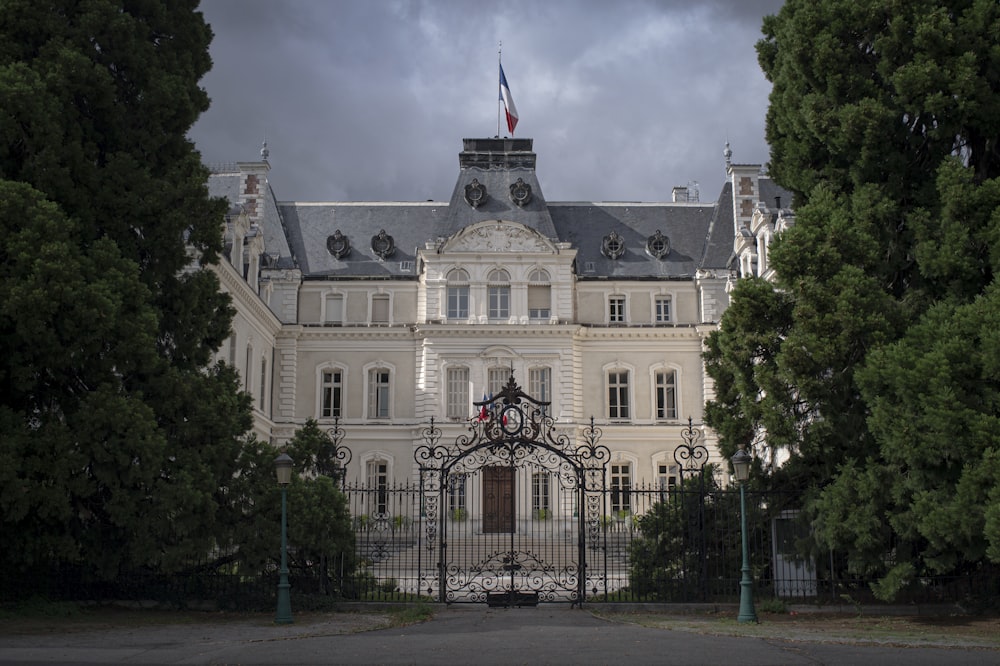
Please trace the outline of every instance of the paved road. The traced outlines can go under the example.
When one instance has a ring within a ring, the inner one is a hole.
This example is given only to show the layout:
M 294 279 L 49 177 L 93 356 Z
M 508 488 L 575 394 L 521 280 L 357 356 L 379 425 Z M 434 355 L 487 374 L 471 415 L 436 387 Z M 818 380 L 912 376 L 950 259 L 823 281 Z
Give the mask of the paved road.
M 457 606 L 440 610 L 432 621 L 414 626 L 344 634 L 358 628 L 342 617 L 279 626 L 249 623 L 160 626 L 41 636 L 0 636 L 0 664 L 54 663 L 67 664 L 259 664 L 573 664 L 704 664 L 777 665 L 866 664 L 920 666 L 999 664 L 1000 650 L 881 647 L 826 643 L 788 642 L 774 639 L 721 637 L 619 624 L 593 617 L 587 611 L 560 606 L 516 609 L 491 609 L 480 606 Z

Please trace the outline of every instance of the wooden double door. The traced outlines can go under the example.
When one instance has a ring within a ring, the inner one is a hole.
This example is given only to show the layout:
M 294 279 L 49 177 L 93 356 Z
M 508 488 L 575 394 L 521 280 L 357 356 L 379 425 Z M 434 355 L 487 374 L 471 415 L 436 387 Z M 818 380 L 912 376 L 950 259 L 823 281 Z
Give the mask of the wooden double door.
M 515 498 L 514 467 L 494 465 L 482 468 L 483 482 L 483 519 L 482 528 L 484 533 L 514 533 L 516 522 L 514 518 L 516 513 Z

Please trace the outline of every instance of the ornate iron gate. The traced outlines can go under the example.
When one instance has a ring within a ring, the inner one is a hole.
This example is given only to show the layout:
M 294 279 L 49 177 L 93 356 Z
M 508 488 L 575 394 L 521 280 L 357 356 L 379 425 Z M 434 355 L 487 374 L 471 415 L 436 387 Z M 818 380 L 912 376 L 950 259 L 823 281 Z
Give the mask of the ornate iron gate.
M 605 470 L 611 452 L 599 442 L 601 431 L 592 424 L 584 430 L 582 444 L 556 430 L 547 403 L 526 395 L 511 376 L 503 389 L 488 401 L 474 403 L 481 412 L 470 422 L 469 431 L 450 444 L 440 444 L 441 433 L 432 420 L 414 454 L 419 470 L 424 546 L 436 566 L 420 573 L 419 590 L 444 602 L 485 602 L 497 605 L 525 605 L 545 601 L 584 602 L 588 590 L 607 590 L 606 567 L 588 567 L 587 554 L 601 544 Z

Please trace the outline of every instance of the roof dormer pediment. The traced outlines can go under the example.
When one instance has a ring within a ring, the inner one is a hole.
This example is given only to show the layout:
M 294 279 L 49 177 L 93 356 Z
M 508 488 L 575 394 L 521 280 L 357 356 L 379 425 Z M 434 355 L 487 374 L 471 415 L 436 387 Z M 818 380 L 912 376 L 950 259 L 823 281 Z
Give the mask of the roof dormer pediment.
M 438 253 L 461 252 L 492 253 L 508 253 L 512 252 L 525 253 L 558 254 L 558 249 L 554 243 L 534 230 L 519 223 L 500 220 L 481 222 L 465 227 L 443 242 Z

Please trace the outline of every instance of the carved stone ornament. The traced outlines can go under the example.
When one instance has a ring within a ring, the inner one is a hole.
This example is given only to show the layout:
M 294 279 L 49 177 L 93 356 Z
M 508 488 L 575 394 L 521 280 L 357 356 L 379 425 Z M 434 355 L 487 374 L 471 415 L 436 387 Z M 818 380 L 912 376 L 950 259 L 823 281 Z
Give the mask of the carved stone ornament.
M 376 235 L 372 237 L 371 242 L 372 251 L 383 260 L 393 255 L 395 251 L 395 246 L 393 237 L 387 234 L 384 229 Z
M 532 195 L 532 191 L 531 186 L 523 182 L 523 178 L 518 178 L 516 182 L 510 186 L 510 193 L 511 199 L 518 207 L 522 207 L 531 201 Z
M 613 231 L 603 238 L 602 247 L 602 254 L 611 259 L 618 259 L 624 254 L 625 248 L 624 240 L 617 232 Z
M 349 239 L 338 229 L 332 235 L 327 238 L 326 245 L 328 250 L 335 258 L 340 259 L 350 254 L 351 250 L 351 245 Z
M 473 208 L 477 208 L 485 202 L 487 198 L 487 194 L 485 186 L 479 183 L 478 179 L 474 178 L 471 183 L 465 186 L 465 199 Z
M 527 252 L 554 253 L 554 248 L 536 234 L 530 233 L 518 225 L 510 224 L 489 223 L 465 229 L 460 236 L 448 244 L 447 251 L 504 252 Z
M 654 234 L 647 239 L 646 248 L 650 255 L 658 259 L 661 259 L 670 253 L 670 245 L 669 238 L 663 235 L 659 229 Z

